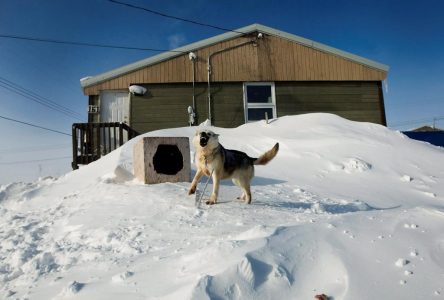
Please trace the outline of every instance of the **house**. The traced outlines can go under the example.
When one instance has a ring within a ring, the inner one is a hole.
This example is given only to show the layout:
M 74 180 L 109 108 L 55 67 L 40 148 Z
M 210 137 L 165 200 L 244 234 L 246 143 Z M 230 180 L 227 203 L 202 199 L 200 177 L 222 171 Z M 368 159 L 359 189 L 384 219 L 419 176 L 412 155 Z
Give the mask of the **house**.
M 187 126 L 190 122 L 196 125 L 208 119 L 215 127 L 236 127 L 246 122 L 289 115 L 317 112 L 333 113 L 351 120 L 371 122 L 386 125 L 383 95 L 381 84 L 387 75 L 388 69 L 386 65 L 291 34 L 258 24 L 248 26 L 175 49 L 102 74 L 81 80 L 82 91 L 89 97 L 90 112 L 87 122 L 123 122 L 140 133 L 163 128 Z M 145 93 L 130 93 L 128 88 L 133 85 L 145 88 Z M 190 121 L 190 114 L 195 116 Z
M 89 111 L 87 124 L 73 124 L 73 168 L 77 168 L 79 164 L 86 164 L 111 151 L 136 134 L 164 128 L 196 125 L 207 120 L 216 127 L 236 127 L 250 121 L 314 112 L 324 112 L 333 113 L 351 120 L 371 122 L 386 125 L 386 121 L 382 88 L 382 82 L 387 76 L 389 66 L 288 33 L 258 24 L 254 24 L 187 45 L 95 76 L 82 79 L 81 84 L 84 94 L 88 96 Z

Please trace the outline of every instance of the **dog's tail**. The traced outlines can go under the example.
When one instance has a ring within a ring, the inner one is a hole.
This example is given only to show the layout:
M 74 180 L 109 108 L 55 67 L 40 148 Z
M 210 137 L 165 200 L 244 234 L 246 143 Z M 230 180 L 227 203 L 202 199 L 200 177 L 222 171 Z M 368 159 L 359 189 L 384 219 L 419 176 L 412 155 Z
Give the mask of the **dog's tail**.
M 258 158 L 253 161 L 254 165 L 264 165 L 266 164 L 274 158 L 278 152 L 279 148 L 279 143 L 276 143 L 273 148 L 266 152 Z

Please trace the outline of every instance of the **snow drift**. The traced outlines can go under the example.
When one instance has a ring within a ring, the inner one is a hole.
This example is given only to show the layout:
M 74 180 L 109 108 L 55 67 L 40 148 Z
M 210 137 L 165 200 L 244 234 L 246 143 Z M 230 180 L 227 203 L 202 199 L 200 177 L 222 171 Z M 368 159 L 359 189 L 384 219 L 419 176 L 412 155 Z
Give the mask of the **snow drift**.
M 240 191 L 231 182 L 223 182 L 220 193 L 219 205 L 197 209 L 194 205 L 194 196 L 186 196 L 189 183 L 144 185 L 133 179 L 132 172 L 132 147 L 140 137 L 134 139 L 98 161 L 58 178 L 44 178 L 32 183 L 13 183 L 0 187 L 0 298 L 23 299 L 313 299 L 316 294 L 324 293 L 335 299 L 411 299 L 440 298 L 444 292 L 444 149 L 411 140 L 400 133 L 375 124 L 352 122 L 330 114 L 313 114 L 280 118 L 268 124 L 261 122 L 247 124 L 234 129 L 213 128 L 226 148 L 237 149 L 254 156 L 280 142 L 280 152 L 269 165 L 257 167 L 252 189 L 253 198 L 251 206 L 235 200 Z M 150 136 L 193 136 L 195 129 L 190 127 L 149 132 Z

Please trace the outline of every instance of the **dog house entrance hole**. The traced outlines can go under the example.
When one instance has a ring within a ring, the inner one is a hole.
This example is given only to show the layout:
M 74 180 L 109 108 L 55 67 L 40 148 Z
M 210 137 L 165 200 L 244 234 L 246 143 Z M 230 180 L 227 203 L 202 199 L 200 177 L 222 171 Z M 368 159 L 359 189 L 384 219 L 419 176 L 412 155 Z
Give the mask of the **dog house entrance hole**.
M 178 147 L 175 145 L 159 144 L 157 150 L 153 158 L 154 169 L 158 173 L 169 175 L 174 175 L 178 173 L 183 167 L 183 157 Z

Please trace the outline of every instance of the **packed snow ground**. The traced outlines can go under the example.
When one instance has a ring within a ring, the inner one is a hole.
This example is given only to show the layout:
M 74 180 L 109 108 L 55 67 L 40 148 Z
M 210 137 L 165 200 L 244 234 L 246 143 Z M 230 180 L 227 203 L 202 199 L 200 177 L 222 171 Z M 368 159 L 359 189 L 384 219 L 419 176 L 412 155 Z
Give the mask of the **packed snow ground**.
M 316 294 L 324 293 L 334 299 L 444 299 L 444 149 L 411 140 L 400 133 L 375 124 L 352 122 L 326 113 L 279 118 L 268 125 L 262 122 L 247 124 L 235 129 L 213 128 L 226 148 L 237 149 L 256 157 L 271 148 L 275 142 L 280 142 L 280 151 L 275 159 L 266 166 L 257 166 L 253 187 L 253 200 L 250 206 L 235 199 L 241 192 L 230 182 L 223 182 L 218 205 L 195 208 L 195 197 L 186 195 L 190 183 L 143 185 L 132 177 L 132 148 L 140 136 L 98 161 L 57 179 L 44 178 L 32 183 L 14 183 L 0 187 L 0 299 L 313 299 Z M 180 128 L 147 133 L 151 136 L 193 136 L 196 128 Z

